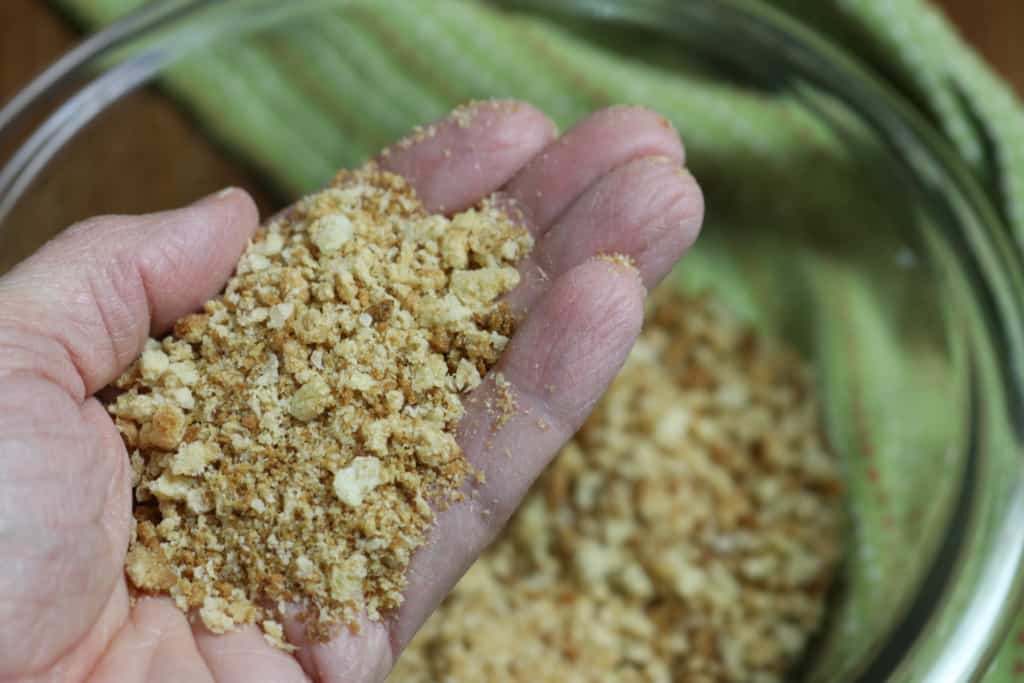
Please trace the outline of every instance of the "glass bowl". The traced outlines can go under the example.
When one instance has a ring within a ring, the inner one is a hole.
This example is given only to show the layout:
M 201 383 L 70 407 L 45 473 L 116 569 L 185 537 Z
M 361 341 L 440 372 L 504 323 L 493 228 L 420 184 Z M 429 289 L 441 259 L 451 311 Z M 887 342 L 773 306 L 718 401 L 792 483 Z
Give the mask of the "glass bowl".
M 404 6 L 399 0 L 381 2 L 228 0 L 216 3 L 174 1 L 151 4 L 88 38 L 0 110 L 0 273 L 83 214 L 82 205 L 124 213 L 168 208 L 218 188 L 214 153 L 169 161 L 150 147 L 169 123 L 146 104 L 157 95 L 139 88 L 155 80 L 199 120 L 209 137 L 252 169 L 235 180 L 256 191 L 265 210 L 278 208 L 417 125 L 472 97 L 519 97 L 536 102 L 564 126 L 604 103 L 624 101 L 654 106 L 676 123 L 688 145 L 688 163 L 705 188 L 709 215 L 702 239 L 673 276 L 686 288 L 711 288 L 757 326 L 791 340 L 815 363 L 825 407 L 826 430 L 846 477 L 851 546 L 823 631 L 793 675 L 793 680 L 953 683 L 980 679 L 1001 644 L 1018 607 L 1024 551 L 1024 472 L 1020 458 L 1024 326 L 1020 317 L 1024 268 L 999 212 L 944 138 L 910 104 L 839 48 L 785 15 L 742 0 L 515 0 L 473 6 L 452 0 L 423 4 L 415 22 L 403 24 L 388 13 Z M 502 33 L 461 34 L 454 45 L 436 39 L 439 22 L 451 22 L 453 12 L 479 12 L 518 26 L 535 56 L 504 64 L 488 48 Z M 561 46 L 569 43 L 606 61 L 598 76 L 560 91 L 545 80 L 544 67 L 575 68 Z M 428 96 L 415 85 L 451 57 L 453 47 L 476 63 Z M 376 26 L 376 41 L 392 49 L 396 59 L 363 64 L 349 22 Z M 171 173 L 177 178 L 156 206 L 140 201 L 138 189 Z M 115 157 L 87 176 L 67 169 L 103 155 Z M 348 121 L 352 97 L 364 115 Z M 301 97 L 312 97 L 320 108 L 304 109 Z M 263 136 L 269 126 L 290 136 Z

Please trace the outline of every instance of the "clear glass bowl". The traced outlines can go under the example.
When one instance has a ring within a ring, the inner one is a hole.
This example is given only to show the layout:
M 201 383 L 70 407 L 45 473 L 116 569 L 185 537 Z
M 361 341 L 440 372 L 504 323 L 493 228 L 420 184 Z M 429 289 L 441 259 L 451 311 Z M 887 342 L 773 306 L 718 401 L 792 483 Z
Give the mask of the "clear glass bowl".
M 706 233 L 675 276 L 688 287 L 711 287 L 756 324 L 790 339 L 817 363 L 829 437 L 842 460 L 848 488 L 851 548 L 823 633 L 794 674 L 795 680 L 952 683 L 979 679 L 1002 640 L 1018 606 L 1024 550 L 1024 474 L 1020 451 L 1024 336 L 1021 309 L 1024 275 L 1021 258 L 991 201 L 942 136 L 901 97 L 835 46 L 787 17 L 742 0 L 509 0 L 493 3 L 510 12 L 543 12 L 568 21 L 543 31 L 583 42 L 599 38 L 603 48 L 646 66 L 647 92 L 662 90 L 662 111 L 675 121 L 688 143 L 688 162 L 705 187 L 709 210 Z M 256 72 L 267 65 L 238 57 L 343 23 L 350 1 L 225 0 L 217 3 L 176 1 L 153 4 L 86 40 L 0 110 L 0 272 L 78 217 L 68 188 L 84 191 L 110 211 L 156 210 L 192 199 L 205 187 L 207 156 L 176 170 L 195 179 L 183 197 L 167 193 L 165 206 L 142 206 L 133 192 L 155 172 L 146 147 L 130 151 L 116 173 L 97 177 L 70 176 L 68 160 L 159 136 L 159 120 L 127 123 L 124 102 L 150 96 L 132 92 L 156 79 L 189 106 L 216 140 L 250 162 L 272 209 L 324 181 L 332 168 L 357 162 L 358 144 L 334 148 L 331 138 L 309 130 L 314 152 L 261 147 L 246 106 L 259 93 L 208 92 L 204 100 L 191 90 L 202 79 L 217 79 L 225 66 Z M 366 104 L 384 108 L 379 122 L 360 142 L 370 151 L 419 121 L 383 92 Z M 372 74 L 362 73 L 361 92 L 331 80 L 346 59 L 340 44 L 335 64 L 306 63 L 330 97 L 363 97 L 374 88 Z M 475 97 L 532 95 L 528 78 L 461 83 Z M 544 102 L 564 124 L 598 101 L 568 94 Z M 810 136 L 816 153 L 800 159 L 779 158 L 785 135 Z M 631 91 L 609 64 L 609 91 L 628 100 Z M 296 130 L 312 121 L 294 113 Z M 438 113 L 458 102 L 434 101 Z M 843 199 L 846 182 L 857 194 Z M 701 85 L 699 98 L 685 84 Z

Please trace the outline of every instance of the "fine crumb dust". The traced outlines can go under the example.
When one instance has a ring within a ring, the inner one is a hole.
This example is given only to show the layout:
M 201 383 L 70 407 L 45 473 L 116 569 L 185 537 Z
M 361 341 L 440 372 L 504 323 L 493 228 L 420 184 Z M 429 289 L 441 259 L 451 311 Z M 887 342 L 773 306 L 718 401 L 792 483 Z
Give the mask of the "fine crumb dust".
M 492 426 L 492 431 L 496 432 L 500 430 L 515 416 L 521 412 L 514 389 L 501 372 L 495 374 L 495 399 L 488 405 L 489 411 L 493 419 Z
M 401 603 L 410 557 L 424 542 L 437 507 L 457 500 L 470 469 L 454 438 L 455 427 L 463 413 L 460 395 L 473 389 L 498 359 L 516 323 L 498 299 L 520 281 L 514 264 L 530 250 L 533 241 L 489 200 L 450 219 L 426 211 L 404 179 L 371 166 L 339 174 L 326 190 L 308 197 L 258 231 L 222 295 L 177 323 L 169 337 L 148 341 L 145 352 L 114 384 L 122 392 L 108 407 L 129 451 L 133 473 L 134 523 L 125 570 L 133 586 L 143 591 L 171 594 L 182 610 L 195 610 L 208 629 L 219 634 L 243 624 L 260 624 L 269 642 L 287 649 L 280 618 L 286 605 L 298 605 L 309 637 L 323 642 L 338 624 L 355 629 L 363 613 L 373 620 Z
M 597 259 L 619 267 L 636 271 L 636 266 L 635 261 L 628 255 L 617 253 L 605 253 L 597 255 Z
M 777 683 L 800 655 L 821 622 L 827 592 L 841 556 L 843 516 L 838 465 L 822 435 L 819 407 L 809 369 L 793 352 L 743 326 L 710 296 L 684 296 L 665 286 L 654 293 L 645 329 L 622 371 L 583 428 L 537 482 L 499 541 L 474 565 L 401 656 L 390 683 L 501 681 L 531 683 L 650 683 L 672 681 L 699 683 Z

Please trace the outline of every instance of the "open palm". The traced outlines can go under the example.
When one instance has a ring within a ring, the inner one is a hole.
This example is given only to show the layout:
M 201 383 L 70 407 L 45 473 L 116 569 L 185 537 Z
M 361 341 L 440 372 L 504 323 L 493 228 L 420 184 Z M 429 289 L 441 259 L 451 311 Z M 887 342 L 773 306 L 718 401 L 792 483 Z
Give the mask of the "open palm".
M 640 329 L 645 288 L 662 278 L 696 236 L 704 210 L 699 188 L 682 167 L 682 147 L 665 119 L 640 109 L 619 107 L 599 112 L 558 139 L 546 117 L 523 103 L 495 102 L 475 105 L 380 156 L 382 166 L 408 177 L 430 210 L 455 212 L 498 190 L 536 238 L 535 251 L 520 266 L 522 281 L 507 302 L 525 318 L 498 367 L 513 386 L 521 411 L 496 436 L 481 428 L 489 382 L 470 395 L 459 439 L 470 461 L 487 475 L 478 495 L 439 514 L 430 542 L 414 557 L 404 606 L 382 622 L 367 623 L 358 636 L 345 633 L 326 645 L 304 642 L 301 625 L 288 623 L 289 636 L 301 646 L 294 656 L 268 646 L 254 626 L 217 637 L 161 597 L 131 598 L 122 572 L 132 514 L 128 457 L 112 422 L 94 395 L 136 358 L 149 334 L 164 332 L 175 319 L 201 306 L 223 286 L 258 220 L 253 202 L 240 190 L 222 192 L 181 210 L 138 217 L 101 217 L 73 227 L 0 280 L 0 681 L 119 682 L 363 682 L 383 679 L 400 650 L 507 519 L 539 472 L 581 423 L 621 365 Z M 631 257 L 637 270 L 594 256 L 617 252 Z

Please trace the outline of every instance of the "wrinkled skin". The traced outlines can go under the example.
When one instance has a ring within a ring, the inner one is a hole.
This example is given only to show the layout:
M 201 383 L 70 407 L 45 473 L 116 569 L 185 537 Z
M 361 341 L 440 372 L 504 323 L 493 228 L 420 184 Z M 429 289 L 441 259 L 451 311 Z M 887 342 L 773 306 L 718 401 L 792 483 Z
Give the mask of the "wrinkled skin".
M 0 681 L 119 682 L 358 682 L 383 680 L 402 647 L 505 522 L 538 473 L 577 428 L 620 367 L 641 327 L 643 297 L 695 239 L 704 211 L 699 187 L 683 168 L 683 150 L 675 133 L 662 118 L 641 109 L 619 107 L 599 112 L 559 138 L 548 118 L 525 104 L 505 102 L 476 105 L 468 125 L 449 119 L 438 123 L 435 135 L 381 155 L 381 165 L 410 179 L 429 208 L 453 213 L 500 189 L 538 240 L 533 254 L 520 265 L 524 281 L 507 300 L 525 319 L 499 365 L 526 410 L 488 440 L 482 403 L 489 390 L 486 383 L 469 400 L 459 439 L 471 461 L 488 475 L 479 495 L 440 514 L 430 541 L 413 559 L 404 606 L 382 622 L 366 623 L 358 636 L 346 632 L 327 644 L 306 643 L 296 622 L 285 624 L 299 650 L 293 656 L 270 647 L 253 626 L 219 637 L 186 617 L 166 597 L 142 597 L 132 606 L 122 567 L 128 541 L 131 499 L 126 451 L 110 419 L 94 396 L 139 354 L 148 335 L 158 333 L 220 291 L 259 219 L 252 201 L 242 190 L 224 191 L 180 210 L 151 215 L 100 217 L 73 227 L 0 279 Z M 638 270 L 593 257 L 605 253 L 629 254 Z

